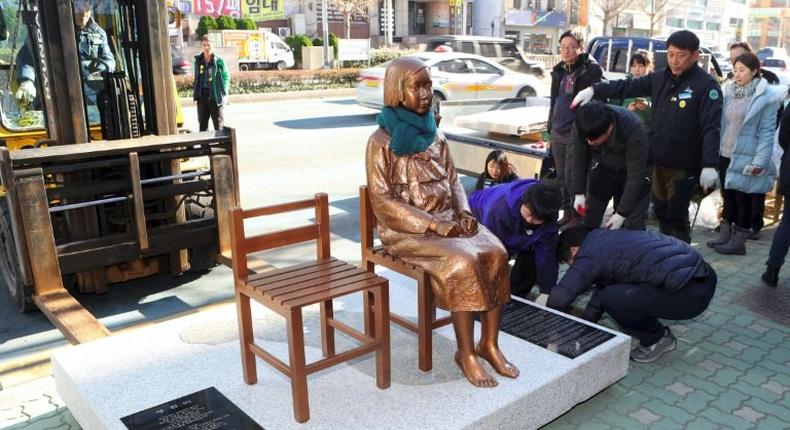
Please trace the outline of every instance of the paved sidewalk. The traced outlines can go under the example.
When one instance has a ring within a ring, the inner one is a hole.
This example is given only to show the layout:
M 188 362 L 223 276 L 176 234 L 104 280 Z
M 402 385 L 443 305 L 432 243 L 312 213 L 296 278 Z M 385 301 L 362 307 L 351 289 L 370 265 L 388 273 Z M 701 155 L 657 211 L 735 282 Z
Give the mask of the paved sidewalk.
M 786 273 L 777 290 L 763 286 L 759 279 L 770 244 L 773 228 L 764 231 L 762 241 L 748 241 L 748 256 L 720 256 L 703 245 L 712 235 L 707 228 L 700 227 L 695 230 L 695 245 L 719 274 L 718 290 L 709 309 L 698 318 L 671 325 L 679 341 L 678 348 L 653 364 L 632 363 L 627 377 L 544 427 L 551 430 L 576 428 L 591 429 L 790 429 L 790 357 L 790 276 Z M 55 393 L 52 378 L 44 378 L 0 393 L 0 430 L 80 429 Z

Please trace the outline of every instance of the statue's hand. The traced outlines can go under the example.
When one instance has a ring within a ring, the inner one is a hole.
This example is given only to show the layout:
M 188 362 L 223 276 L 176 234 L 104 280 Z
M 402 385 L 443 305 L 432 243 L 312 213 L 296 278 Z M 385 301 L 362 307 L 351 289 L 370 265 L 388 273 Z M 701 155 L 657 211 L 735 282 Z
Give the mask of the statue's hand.
M 450 221 L 445 221 L 433 220 L 429 226 L 429 230 L 433 231 L 438 235 L 444 237 L 458 237 L 461 233 L 461 229 L 458 224 Z
M 459 215 L 459 223 L 465 234 L 469 236 L 472 236 L 476 234 L 478 229 L 478 223 L 474 216 L 466 212 L 464 212 Z

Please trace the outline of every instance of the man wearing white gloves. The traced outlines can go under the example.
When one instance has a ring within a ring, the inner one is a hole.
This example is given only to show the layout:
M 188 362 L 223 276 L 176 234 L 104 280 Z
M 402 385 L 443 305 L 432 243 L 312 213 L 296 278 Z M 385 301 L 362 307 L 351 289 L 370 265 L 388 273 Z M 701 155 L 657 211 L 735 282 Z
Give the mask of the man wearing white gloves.
M 631 230 L 644 230 L 646 213 L 649 205 L 650 189 L 647 140 L 643 124 L 636 114 L 624 108 L 595 101 L 576 109 L 570 151 L 572 178 L 569 188 L 575 194 L 574 207 L 578 213 L 585 214 L 584 223 L 588 229 L 603 227 L 614 230 L 624 227 Z M 614 213 L 603 226 L 602 219 L 610 199 L 614 199 Z
M 688 207 L 697 183 L 706 194 L 719 186 L 718 166 L 722 107 L 721 89 L 716 81 L 698 66 L 699 52 L 699 39 L 693 32 L 682 30 L 672 34 L 667 40 L 667 51 L 668 65 L 665 70 L 658 70 L 638 79 L 612 81 L 597 84 L 581 92 L 574 98 L 573 107 L 589 102 L 593 97 L 600 98 L 651 97 L 653 101 L 652 126 L 648 137 L 651 159 L 653 163 L 651 192 L 655 210 L 663 233 L 690 243 L 690 226 L 688 214 Z

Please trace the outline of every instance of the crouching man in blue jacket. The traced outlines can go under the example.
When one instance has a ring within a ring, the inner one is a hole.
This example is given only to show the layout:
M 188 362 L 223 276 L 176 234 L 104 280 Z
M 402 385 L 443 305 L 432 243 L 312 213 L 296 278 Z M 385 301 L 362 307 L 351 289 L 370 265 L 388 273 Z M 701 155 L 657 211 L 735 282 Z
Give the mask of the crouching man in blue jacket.
M 480 190 L 470 196 L 470 208 L 476 219 L 498 237 L 505 247 L 510 257 L 516 259 L 510 275 L 511 294 L 526 297 L 536 282 L 541 294 L 536 301 L 543 304 L 551 290 L 557 282 L 559 266 L 556 257 L 556 249 L 558 226 L 557 221 L 559 209 L 562 203 L 562 196 L 558 187 L 552 186 L 533 179 L 523 179 Z
M 567 272 L 552 291 L 547 306 L 567 313 L 577 296 L 595 285 L 597 289 L 585 311 L 585 317 L 594 320 L 600 318 L 602 312 L 608 312 L 625 332 L 639 339 L 640 346 L 631 352 L 631 359 L 638 362 L 653 362 L 665 353 L 677 348 L 677 340 L 670 330 L 659 322 L 659 318 L 674 320 L 690 319 L 700 315 L 708 306 L 714 294 L 717 282 L 716 272 L 703 260 L 701 255 L 685 242 L 656 232 L 596 229 L 588 232 L 582 227 L 574 227 L 563 232 L 559 238 L 557 252 L 558 258 L 569 265 Z M 596 316 L 591 309 L 600 309 Z

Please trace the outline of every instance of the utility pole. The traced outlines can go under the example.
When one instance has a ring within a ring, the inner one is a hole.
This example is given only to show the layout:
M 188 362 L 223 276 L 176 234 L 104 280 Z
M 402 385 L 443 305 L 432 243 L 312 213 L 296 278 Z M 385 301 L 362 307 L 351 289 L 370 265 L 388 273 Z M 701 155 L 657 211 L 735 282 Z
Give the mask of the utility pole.
M 328 16 L 329 0 L 323 0 L 322 9 L 323 45 L 324 64 L 323 68 L 327 69 L 331 68 L 329 57 L 329 33 Z

